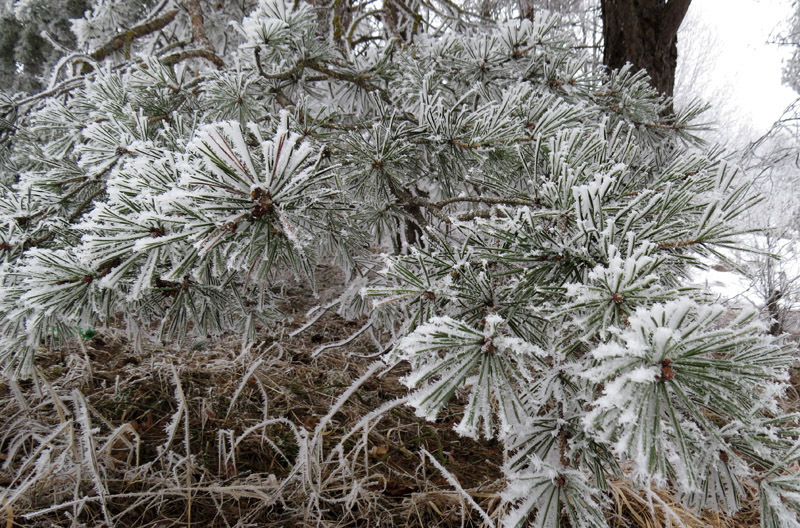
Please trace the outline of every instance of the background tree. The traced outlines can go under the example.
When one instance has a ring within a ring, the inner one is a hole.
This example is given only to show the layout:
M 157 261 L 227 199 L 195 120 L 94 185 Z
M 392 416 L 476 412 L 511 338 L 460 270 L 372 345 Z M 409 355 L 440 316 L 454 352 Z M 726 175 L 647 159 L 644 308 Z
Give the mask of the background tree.
M 59 57 L 71 51 L 75 51 L 76 41 L 71 29 L 70 19 L 81 17 L 90 4 L 85 0 L 67 0 L 57 3 L 41 0 L 6 2 L 0 5 L 0 90 L 9 92 L 18 91 L 35 91 L 41 89 L 43 85 L 42 77 L 49 74 Z
M 749 237 L 749 244 L 760 251 L 732 256 L 741 272 L 746 275 L 745 282 L 751 284 L 736 301 L 757 306 L 770 323 L 770 331 L 775 334 L 787 332 L 796 336 L 798 332 L 797 306 L 800 299 L 800 270 L 797 265 L 800 248 L 798 244 L 798 217 L 800 211 L 796 189 L 800 180 L 798 165 L 798 101 L 789 105 L 778 120 L 765 132 L 756 132 L 732 118 L 738 114 L 724 94 L 718 93 L 710 112 L 711 120 L 722 125 L 706 134 L 707 139 L 725 145 L 731 152 L 731 157 L 744 167 L 765 199 L 742 218 L 742 225 L 747 228 L 769 228 Z M 788 47 L 791 53 L 784 64 L 783 82 L 797 90 L 797 48 L 798 4 L 794 3 L 792 16 L 772 32 L 770 43 Z M 689 74 L 684 66 L 682 83 L 683 97 L 685 101 L 700 94 L 692 87 L 704 84 L 703 60 L 696 59 L 695 73 Z M 701 45 L 701 50 L 713 47 Z
M 755 244 L 767 254 L 740 257 L 752 280 L 752 287 L 760 301 L 761 307 L 771 321 L 771 331 L 777 335 L 785 331 L 797 335 L 798 323 L 796 311 L 800 297 L 800 270 L 797 265 L 800 248 L 800 198 L 796 192 L 800 182 L 800 159 L 798 155 L 800 132 L 800 98 L 792 103 L 766 133 L 741 150 L 742 162 L 754 176 L 757 185 L 761 188 L 765 198 L 764 202 L 745 218 L 749 225 L 766 225 L 770 228 Z M 783 82 L 796 90 L 800 88 L 796 32 L 800 18 L 800 4 L 795 3 L 793 16 L 787 31 L 779 36 L 776 41 L 793 49 L 792 55 L 784 65 Z
M 788 27 L 779 29 L 774 39 L 774 42 L 789 48 L 791 52 L 790 58 L 785 64 L 783 75 L 783 81 L 800 94 L 800 3 L 795 1 L 793 4 L 793 13 L 788 23 Z
M 678 53 L 677 44 L 678 30 L 688 10 L 691 0 L 673 0 L 666 2 L 659 0 L 638 1 L 562 0 L 525 1 L 516 6 L 521 17 L 529 17 L 538 9 L 558 13 L 560 25 L 573 31 L 577 38 L 585 46 L 603 50 L 602 61 L 608 68 L 619 69 L 629 62 L 636 68 L 647 70 L 653 84 L 660 92 L 668 96 L 673 96 Z
M 531 0 L 529 4 L 520 3 L 519 7 L 520 17 L 527 11 L 532 13 L 537 9 L 546 13 L 551 13 L 557 16 L 558 24 L 563 30 L 568 31 L 572 34 L 578 46 L 590 51 L 591 57 L 590 67 L 594 68 L 601 67 L 602 62 L 603 38 L 601 7 L 599 0 Z
M 627 62 L 631 62 L 635 68 L 646 69 L 651 78 L 653 84 L 659 92 L 669 96 L 673 94 L 675 75 L 677 64 L 677 38 L 678 30 L 692 0 L 670 0 L 666 2 L 662 0 L 603 0 L 601 4 L 602 8 L 604 47 L 604 63 L 611 68 L 620 68 Z

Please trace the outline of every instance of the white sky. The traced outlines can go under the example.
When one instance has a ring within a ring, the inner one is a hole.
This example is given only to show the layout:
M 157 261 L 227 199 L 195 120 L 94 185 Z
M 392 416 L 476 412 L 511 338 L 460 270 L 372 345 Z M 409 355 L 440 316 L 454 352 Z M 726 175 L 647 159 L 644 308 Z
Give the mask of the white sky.
M 715 105 L 708 117 L 717 121 L 722 135 L 732 136 L 731 140 L 759 137 L 799 95 L 781 83 L 782 60 L 787 57 L 789 49 L 766 43 L 779 25 L 787 23 L 792 12 L 792 0 L 693 0 L 679 35 L 679 69 L 676 82 L 676 103 L 698 97 Z

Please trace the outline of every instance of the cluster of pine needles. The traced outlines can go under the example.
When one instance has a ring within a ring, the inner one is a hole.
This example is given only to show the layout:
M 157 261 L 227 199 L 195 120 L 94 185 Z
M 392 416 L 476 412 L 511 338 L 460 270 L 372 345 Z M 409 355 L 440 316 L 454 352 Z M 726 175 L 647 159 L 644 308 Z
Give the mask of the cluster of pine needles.
M 304 323 L 303 311 L 313 299 L 299 287 L 288 299 L 294 318 L 280 333 L 265 333 L 259 345 L 242 350 L 232 335 L 229 341 L 199 342 L 187 347 L 148 347 L 137 353 L 122 335 L 109 331 L 79 338 L 59 349 L 42 348 L 37 360 L 37 375 L 29 380 L 0 379 L 0 526 L 49 526 L 358 527 L 473 527 L 494 525 L 503 514 L 502 444 L 491 441 L 474 442 L 453 433 L 459 409 L 433 423 L 418 419 L 404 403 L 403 365 L 389 369 L 365 357 L 376 350 L 365 338 L 314 357 L 319 344 L 338 341 L 354 333 L 361 325 L 330 312 L 294 336 L 290 335 Z M 755 493 L 735 518 L 685 510 L 665 491 L 646 497 L 621 481 L 611 483 L 609 519 L 614 527 L 748 527 L 758 525 L 758 507 Z

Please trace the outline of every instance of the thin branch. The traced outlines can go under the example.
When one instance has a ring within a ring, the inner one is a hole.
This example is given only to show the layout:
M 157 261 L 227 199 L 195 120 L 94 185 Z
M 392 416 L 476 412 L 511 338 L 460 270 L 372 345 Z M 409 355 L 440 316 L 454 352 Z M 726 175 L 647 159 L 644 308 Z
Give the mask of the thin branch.
M 491 209 L 482 209 L 460 214 L 455 217 L 458 221 L 468 221 L 472 220 L 476 218 L 488 219 L 496 216 L 503 217 L 508 216 L 503 212 L 495 208 Z
M 478 218 L 488 218 L 503 214 L 495 208 L 472 211 L 460 214 L 453 217 L 447 215 L 442 212 L 442 207 L 457 203 L 477 203 L 493 205 L 520 206 L 539 207 L 540 204 L 532 200 L 509 198 L 485 197 L 454 197 L 436 202 L 431 202 L 422 198 L 410 195 L 410 193 L 399 193 L 398 198 L 405 203 L 407 209 L 412 207 L 416 208 L 423 207 L 427 209 L 433 216 L 448 224 L 452 223 L 453 218 L 459 221 L 466 221 Z
M 645 128 L 652 129 L 679 131 L 686 130 L 687 126 L 683 125 L 673 125 L 658 123 L 651 123 L 633 122 L 634 125 L 639 126 L 644 126 Z
M 172 10 L 159 17 L 155 18 L 150 21 L 136 26 L 115 36 L 104 45 L 89 54 L 90 58 L 95 61 L 100 62 L 112 54 L 122 49 L 136 39 L 153 33 L 160 30 L 173 21 L 178 13 L 178 10 Z M 89 63 L 84 63 L 83 74 L 93 70 L 93 66 Z
M 20 107 L 33 103 L 39 100 L 44 99 L 53 95 L 60 95 L 61 93 L 69 91 L 82 85 L 84 81 L 83 76 L 77 76 L 65 80 L 56 85 L 51 89 L 30 96 L 20 100 L 16 103 Z
M 204 58 L 220 68 L 224 67 L 225 65 L 224 61 L 212 51 L 205 49 L 191 49 L 193 50 L 188 50 L 169 55 L 162 59 L 162 63 L 169 66 L 190 58 Z
M 106 191 L 106 186 L 104 180 L 91 179 L 86 181 L 68 194 L 70 197 L 73 196 L 93 183 L 97 183 L 102 184 L 101 188 L 96 191 L 84 200 L 68 218 L 69 223 L 76 221 L 84 213 L 86 208 L 99 196 Z M 56 229 L 51 229 L 39 237 L 32 239 L 26 239 L 21 246 L 22 251 L 39 246 L 53 237 L 56 233 Z M 39 216 L 39 214 L 49 212 L 49 209 L 44 209 L 34 216 Z M 67 195 L 61 199 L 64 200 Z
M 436 202 L 430 202 L 425 206 L 440 208 L 455 203 L 481 203 L 497 205 L 522 206 L 539 207 L 538 203 L 534 201 L 525 199 L 486 197 L 454 197 Z
M 704 242 L 700 240 L 675 240 L 673 241 L 668 241 L 660 242 L 657 247 L 660 249 L 664 249 L 681 248 L 701 244 Z
M 142 23 L 146 23 L 151 21 L 155 19 L 155 18 L 161 10 L 163 10 L 170 1 L 171 0 L 161 0 L 157 5 L 152 8 L 150 12 L 142 21 Z
M 374 76 L 372 74 L 360 73 L 355 75 L 341 71 L 334 70 L 315 61 L 303 61 L 301 64 L 327 76 L 334 79 L 351 83 L 368 92 L 377 91 L 382 99 L 387 103 L 391 103 L 391 99 L 385 89 L 377 85 L 366 82 Z
M 448 143 L 457 147 L 469 150 L 477 150 L 483 148 L 493 148 L 498 145 L 520 143 L 527 143 L 537 141 L 537 136 L 523 136 L 521 137 L 506 139 L 501 139 L 495 142 L 479 143 L 466 143 L 456 139 L 450 139 Z
M 371 328 L 375 321 L 373 316 L 367 320 L 367 321 L 362 327 L 348 337 L 341 340 L 318 347 L 312 354 L 313 359 L 317 357 L 325 351 L 336 348 L 340 348 L 351 343 L 370 328 Z
M 78 207 L 68 218 L 70 222 L 74 221 L 82 216 L 88 206 L 93 203 L 94 199 L 103 194 L 106 189 L 105 182 L 100 181 L 97 183 L 103 183 L 102 187 L 86 198 Z

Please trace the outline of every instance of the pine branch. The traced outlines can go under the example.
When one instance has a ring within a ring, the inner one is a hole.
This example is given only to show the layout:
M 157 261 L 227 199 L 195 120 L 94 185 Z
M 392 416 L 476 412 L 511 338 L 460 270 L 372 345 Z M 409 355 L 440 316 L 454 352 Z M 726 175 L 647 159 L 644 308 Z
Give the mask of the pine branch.
M 677 240 L 660 242 L 658 245 L 658 249 L 666 249 L 683 248 L 702 244 L 705 242 L 701 240 L 690 240 Z
M 542 205 L 533 200 L 497 197 L 464 197 L 460 196 L 450 198 L 436 202 L 428 202 L 424 205 L 427 207 L 441 208 L 447 205 L 458 203 L 482 203 L 496 205 L 519 206 L 525 206 L 537 208 Z
M 431 202 L 423 198 L 414 196 L 409 193 L 398 195 L 398 198 L 409 206 L 414 207 L 424 207 L 433 215 L 440 220 L 448 224 L 452 223 L 452 218 L 441 211 L 445 206 L 460 203 L 480 203 L 494 205 L 517 206 L 524 206 L 537 208 L 541 205 L 535 201 L 523 199 L 492 197 L 454 197 L 436 202 Z M 457 215 L 454 218 L 460 221 L 466 221 L 478 218 L 489 218 L 494 215 L 500 214 L 498 210 L 492 209 L 490 210 L 478 210 Z
M 688 129 L 687 125 L 673 125 L 661 123 L 656 123 L 642 122 L 634 121 L 633 124 L 637 126 L 644 126 L 645 128 L 652 129 L 666 130 L 677 131 L 682 131 Z
M 102 46 L 89 54 L 90 58 L 97 62 L 100 62 L 112 54 L 119 51 L 128 46 L 135 40 L 142 37 L 153 33 L 162 29 L 174 20 L 178 13 L 178 10 L 171 10 L 164 14 L 147 22 L 134 27 L 117 35 Z M 84 62 L 83 73 L 88 73 L 94 69 L 92 65 Z
M 214 52 L 207 49 L 193 49 L 183 51 L 165 56 L 161 61 L 166 65 L 173 65 L 188 59 L 195 58 L 202 58 L 207 60 L 220 68 L 225 68 L 225 62 L 217 55 Z
M 484 143 L 468 143 L 455 139 L 448 140 L 448 143 L 454 146 L 468 150 L 472 150 L 496 148 L 499 145 L 505 145 L 510 144 L 535 142 L 538 138 L 535 136 L 524 136 L 520 137 L 507 139 L 505 138 Z
M 508 215 L 504 212 L 495 208 L 491 209 L 483 209 L 475 210 L 470 212 L 458 214 L 455 218 L 459 221 L 465 222 L 473 220 L 477 218 L 488 219 L 495 217 L 504 217 Z
M 185 9 L 189 15 L 190 19 L 192 34 L 192 40 L 206 49 L 213 53 L 214 49 L 205 32 L 205 29 L 202 8 L 198 0 L 187 0 L 179 4 Z
M 93 204 L 95 199 L 100 196 L 106 191 L 105 182 L 102 180 L 91 179 L 86 181 L 61 199 L 62 201 L 66 201 L 90 185 L 95 184 L 103 185 L 81 202 L 71 214 L 66 218 L 70 224 L 80 218 L 89 208 Z M 56 233 L 52 228 L 45 233 L 35 238 L 28 238 L 21 244 L 20 249 L 23 251 L 40 246 L 54 237 Z M 46 215 L 52 213 L 51 208 L 44 208 L 33 215 L 24 218 L 26 222 Z
M 264 71 L 260 59 L 260 51 L 256 47 L 254 50 L 255 62 L 259 75 L 269 80 L 278 80 L 297 79 L 302 73 L 304 68 L 308 68 L 323 74 L 326 77 L 317 79 L 319 81 L 333 79 L 351 83 L 357 86 L 367 92 L 377 92 L 385 102 L 391 103 L 391 99 L 384 88 L 368 81 L 374 78 L 374 74 L 363 72 L 357 74 L 353 74 L 332 68 L 330 66 L 315 60 L 305 59 L 299 61 L 291 68 L 283 72 L 275 74 L 269 74 Z
M 102 186 L 82 201 L 68 218 L 69 222 L 73 222 L 82 216 L 93 204 L 95 199 L 105 193 L 106 189 L 105 182 L 101 180 L 100 181 L 94 180 L 91 182 L 100 184 Z

